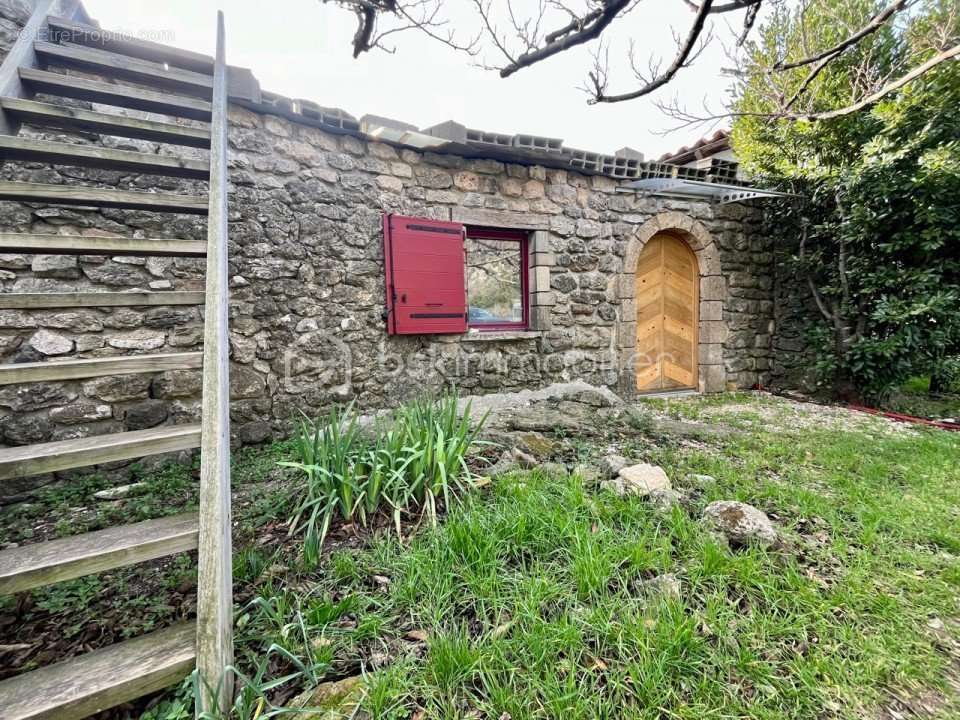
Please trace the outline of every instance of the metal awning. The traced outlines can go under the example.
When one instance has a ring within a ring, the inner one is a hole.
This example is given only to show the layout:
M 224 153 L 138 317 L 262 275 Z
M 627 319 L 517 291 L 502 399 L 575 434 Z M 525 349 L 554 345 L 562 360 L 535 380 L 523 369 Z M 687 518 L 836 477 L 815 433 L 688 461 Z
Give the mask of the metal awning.
M 750 187 L 675 178 L 651 178 L 634 181 L 618 187 L 619 191 L 636 192 L 651 195 L 701 200 L 724 204 L 759 198 L 780 197 L 792 197 L 792 193 L 787 193 Z

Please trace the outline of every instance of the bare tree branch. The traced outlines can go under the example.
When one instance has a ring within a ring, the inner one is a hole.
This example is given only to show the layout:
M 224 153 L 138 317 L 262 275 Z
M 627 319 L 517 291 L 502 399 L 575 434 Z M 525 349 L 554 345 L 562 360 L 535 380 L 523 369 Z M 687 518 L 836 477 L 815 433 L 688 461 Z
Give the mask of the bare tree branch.
M 669 103 L 655 103 L 661 111 L 679 121 L 677 125 L 663 132 L 666 134 L 690 126 L 737 118 L 750 117 L 772 120 L 780 119 L 814 121 L 833 119 L 850 115 L 871 106 L 915 80 L 935 67 L 947 61 L 960 56 L 960 43 L 939 53 L 897 79 L 886 83 L 878 90 L 856 102 L 834 110 L 818 112 L 789 112 L 785 111 L 755 112 L 728 111 L 712 114 L 708 109 L 705 114 L 699 115 L 690 112 L 681 107 L 675 99 Z
M 938 54 L 894 81 L 887 84 L 879 90 L 857 102 L 835 110 L 802 114 L 790 114 L 783 116 L 789 119 L 818 120 L 824 120 L 847 116 L 874 104 L 888 95 L 903 87 L 938 65 L 960 55 L 960 43 Z
M 636 0 L 604 0 L 603 5 L 580 18 L 575 18 L 565 25 L 547 34 L 544 46 L 530 50 L 515 58 L 506 66 L 500 69 L 500 76 L 506 78 L 523 68 L 530 66 L 571 48 L 596 39 L 617 17 L 621 13 L 636 4 Z M 489 22 L 486 15 L 484 21 Z
M 837 55 L 860 42 L 864 38 L 880 29 L 895 14 L 916 0 L 896 0 L 879 12 L 862 28 L 831 48 L 796 61 L 788 62 L 779 62 L 774 65 L 774 70 L 780 71 L 792 69 L 819 62 Z
M 638 0 L 469 0 L 479 22 L 471 36 L 456 37 L 463 29 L 454 26 L 441 11 L 450 5 L 446 0 L 319 0 L 351 10 L 358 20 L 352 43 L 354 57 L 376 48 L 394 52 L 385 42 L 390 36 L 413 29 L 460 52 L 477 55 L 482 39 L 501 61 L 481 65 L 506 77 L 580 45 L 599 40 L 587 78 L 588 103 L 619 103 L 646 96 L 671 83 L 682 69 L 691 65 L 714 37 L 708 21 L 710 16 L 743 10 L 742 28 L 727 23 L 729 34 L 736 39 L 736 47 L 728 51 L 739 65 L 740 51 L 756 22 L 763 3 L 774 4 L 781 0 L 682 0 L 696 15 L 684 37 L 675 37 L 676 51 L 666 68 L 655 58 L 642 70 L 632 39 L 627 54 L 614 54 L 607 31 L 638 6 Z M 925 48 L 936 54 L 916 69 L 904 71 L 909 58 L 888 59 L 882 71 L 876 68 L 874 43 L 864 41 L 921 0 L 886 0 L 889 4 L 868 19 L 822 5 L 819 0 L 803 0 L 798 40 L 803 58 L 761 61 L 732 72 L 740 83 L 753 82 L 771 109 L 766 112 L 692 114 L 674 105 L 656 104 L 685 125 L 746 116 L 771 119 L 818 120 L 839 117 L 859 111 L 909 83 L 937 64 L 955 56 L 957 39 L 947 27 L 926 29 Z M 850 71 L 851 91 L 845 107 L 822 111 L 813 103 L 822 73 L 830 64 L 855 47 L 866 48 Z M 836 26 L 846 38 L 822 51 L 808 45 L 807 8 L 817 7 L 819 20 Z M 629 66 L 640 86 L 626 93 L 608 92 L 611 56 Z M 801 68 L 807 68 L 802 79 L 789 72 Z
M 612 95 L 606 95 L 606 77 L 595 71 L 590 73 L 590 79 L 593 84 L 594 92 L 590 103 L 615 103 L 634 99 L 651 93 L 670 82 L 677 72 L 688 64 L 691 54 L 694 54 L 697 43 L 703 31 L 707 16 L 710 14 L 713 0 L 704 0 L 700 6 L 695 19 L 685 40 L 671 64 L 662 74 L 657 74 L 645 82 L 643 86 L 631 92 Z

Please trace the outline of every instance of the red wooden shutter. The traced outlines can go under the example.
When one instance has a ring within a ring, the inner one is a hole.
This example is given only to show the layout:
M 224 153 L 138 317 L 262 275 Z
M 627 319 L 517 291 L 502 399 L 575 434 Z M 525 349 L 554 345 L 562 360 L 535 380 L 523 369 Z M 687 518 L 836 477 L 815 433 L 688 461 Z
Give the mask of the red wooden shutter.
M 467 331 L 465 272 L 464 226 L 458 223 L 388 214 L 384 214 L 384 252 L 386 272 L 387 321 L 388 334 L 424 334 L 463 333 Z

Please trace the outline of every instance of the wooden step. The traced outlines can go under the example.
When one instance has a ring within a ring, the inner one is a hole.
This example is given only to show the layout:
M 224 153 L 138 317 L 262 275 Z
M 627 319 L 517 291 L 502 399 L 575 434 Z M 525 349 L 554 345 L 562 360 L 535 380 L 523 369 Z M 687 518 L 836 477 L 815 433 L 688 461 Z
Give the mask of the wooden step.
M 78 720 L 169 686 L 188 675 L 195 666 L 195 624 L 189 622 L 179 624 L 0 682 L 0 702 L 5 720 Z
M 0 135 L 0 160 L 26 161 L 121 171 L 205 180 L 209 178 L 209 165 L 207 161 L 126 150 L 119 150 L 90 145 L 63 143 L 18 136 Z
M 114 357 L 10 364 L 0 365 L 0 385 L 37 382 L 62 381 L 116 375 L 160 372 L 170 370 L 197 369 L 202 368 L 202 352 L 186 352 L 165 354 Z
M 143 192 L 101 189 L 64 184 L 60 185 L 11 182 L 0 182 L 0 200 L 12 200 L 26 202 L 48 203 L 78 206 L 104 207 L 159 211 L 192 214 L 206 214 L 208 209 L 208 201 L 206 197 Z
M 51 41 L 88 46 L 113 53 L 158 63 L 165 63 L 174 67 L 201 73 L 213 74 L 213 58 L 202 54 L 127 36 L 121 33 L 106 32 L 101 29 L 63 18 L 51 16 L 47 18 Z
M 204 303 L 205 295 L 204 291 L 176 291 L 154 292 L 135 291 L 131 292 L 49 293 L 0 293 L 0 309 L 40 309 L 65 308 L 129 307 L 179 305 L 199 305 Z
M 124 79 L 156 87 L 208 98 L 212 95 L 213 75 L 203 74 L 93 48 L 70 44 L 57 44 L 39 41 L 34 44 L 34 50 L 41 61 L 51 65 L 78 69 L 104 76 Z
M 93 237 L 73 235 L 56 235 L 13 233 L 0 233 L 0 252 L 9 253 L 65 254 L 76 255 L 141 256 L 201 257 L 206 255 L 207 243 L 203 241 L 157 238 L 140 239 L 120 237 Z
M 98 133 L 102 135 L 130 138 L 191 147 L 210 148 L 210 134 L 208 129 L 140 119 L 78 108 L 57 105 L 19 98 L 0 98 L 0 107 L 23 123 L 69 131 Z
M 49 541 L 29 544 L 0 552 L 0 596 L 16 594 L 35 588 L 196 549 L 198 544 L 198 515 L 194 512 L 120 526 Z
M 0 480 L 12 479 L 111 462 L 138 458 L 151 455 L 197 448 L 200 441 L 200 426 L 196 424 L 186 425 L 169 425 L 151 429 L 16 447 L 0 449 Z
M 211 105 L 208 101 L 191 97 L 147 90 L 124 85 L 113 84 L 29 68 L 20 68 L 19 73 L 21 81 L 33 92 L 83 100 L 91 102 L 186 118 L 209 121 L 211 117 Z

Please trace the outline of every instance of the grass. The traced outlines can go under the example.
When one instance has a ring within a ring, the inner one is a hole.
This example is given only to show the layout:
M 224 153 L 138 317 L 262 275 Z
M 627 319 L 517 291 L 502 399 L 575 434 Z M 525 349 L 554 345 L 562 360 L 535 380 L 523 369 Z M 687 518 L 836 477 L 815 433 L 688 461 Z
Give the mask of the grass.
M 957 717 L 960 707 L 947 682 L 960 664 L 960 437 L 948 432 L 890 426 L 876 418 L 742 395 L 650 403 L 599 438 L 558 439 L 567 456 L 588 462 L 610 451 L 663 466 L 687 500 L 665 515 L 638 498 L 620 498 L 588 479 L 531 471 L 511 473 L 449 507 L 435 527 L 429 523 L 400 540 L 387 517 L 359 537 L 335 527 L 318 565 L 305 562 L 282 523 L 293 507 L 296 475 L 279 475 L 274 463 L 292 457 L 292 445 L 275 445 L 237 458 L 235 586 L 237 661 L 244 680 L 233 718 L 274 717 L 303 687 L 365 672 L 363 708 L 372 718 L 511 718 L 645 718 L 874 719 L 893 693 L 928 692 L 941 697 L 941 719 Z M 101 592 L 119 583 L 135 590 L 114 611 L 169 622 L 168 594 L 192 578 L 191 559 L 150 570 L 143 566 L 33 592 L 34 613 L 50 613 L 53 625 L 81 635 L 110 602 Z M 786 540 L 782 549 L 730 549 L 699 520 L 709 501 L 736 498 L 758 506 L 775 519 Z M 185 720 L 192 715 L 189 682 L 157 699 L 144 716 L 148 720 Z M 656 422 L 661 416 L 732 431 L 701 438 L 670 436 Z M 177 484 L 169 477 L 156 485 L 158 495 L 188 503 L 191 495 Z M 170 509 L 150 494 L 127 501 L 160 512 Z M 88 501 L 88 495 L 58 500 L 57 513 Z M 941 621 L 955 640 L 952 645 L 930 629 Z M 688 481 L 693 474 L 709 474 L 713 483 Z
M 484 422 L 471 422 L 469 402 L 461 416 L 456 395 L 449 394 L 441 398 L 415 400 L 399 407 L 386 417 L 378 418 L 372 429 L 372 439 L 364 434 L 358 411 L 351 405 L 344 409 L 335 409 L 321 421 L 302 420 L 295 442 L 296 461 L 280 461 L 280 465 L 302 472 L 302 490 L 297 493 L 297 505 L 290 522 L 290 533 L 303 532 L 304 558 L 315 567 L 332 522 L 337 518 L 346 523 L 359 522 L 366 527 L 367 519 L 387 507 L 392 514 L 397 533 L 401 533 L 402 515 L 418 508 L 436 525 L 438 505 L 449 506 L 472 485 L 473 478 L 466 458 Z
M 423 657 L 400 653 L 393 668 L 371 676 L 366 708 L 375 717 L 416 717 L 609 718 L 859 718 L 886 699 L 890 688 L 917 686 L 942 688 L 951 662 L 928 630 L 930 620 L 957 616 L 960 488 L 957 439 L 939 431 L 878 437 L 873 431 L 803 430 L 784 434 L 760 431 L 732 439 L 721 452 L 673 445 L 654 449 L 648 459 L 661 463 L 679 484 L 688 473 L 710 473 L 718 480 L 686 508 L 661 516 L 640 500 L 621 499 L 581 481 L 526 472 L 497 482 L 488 496 L 475 496 L 435 531 L 422 534 L 408 547 L 386 537 L 351 561 L 349 574 L 330 572 L 325 587 L 353 599 L 359 624 L 375 617 L 385 638 L 399 639 L 418 629 L 429 637 Z M 789 540 L 787 551 L 729 550 L 696 519 L 706 502 L 730 497 L 752 502 L 777 518 Z M 682 585 L 679 599 L 649 591 L 651 577 L 673 573 Z M 683 408 L 688 418 L 723 404 L 712 400 Z M 389 585 L 371 587 L 370 576 L 389 577 Z
M 930 396 L 929 392 L 930 380 L 929 376 L 913 378 L 897 389 L 892 392 L 884 404 L 884 409 L 928 419 L 955 418 L 960 418 L 960 387 L 955 387 L 938 396 Z

